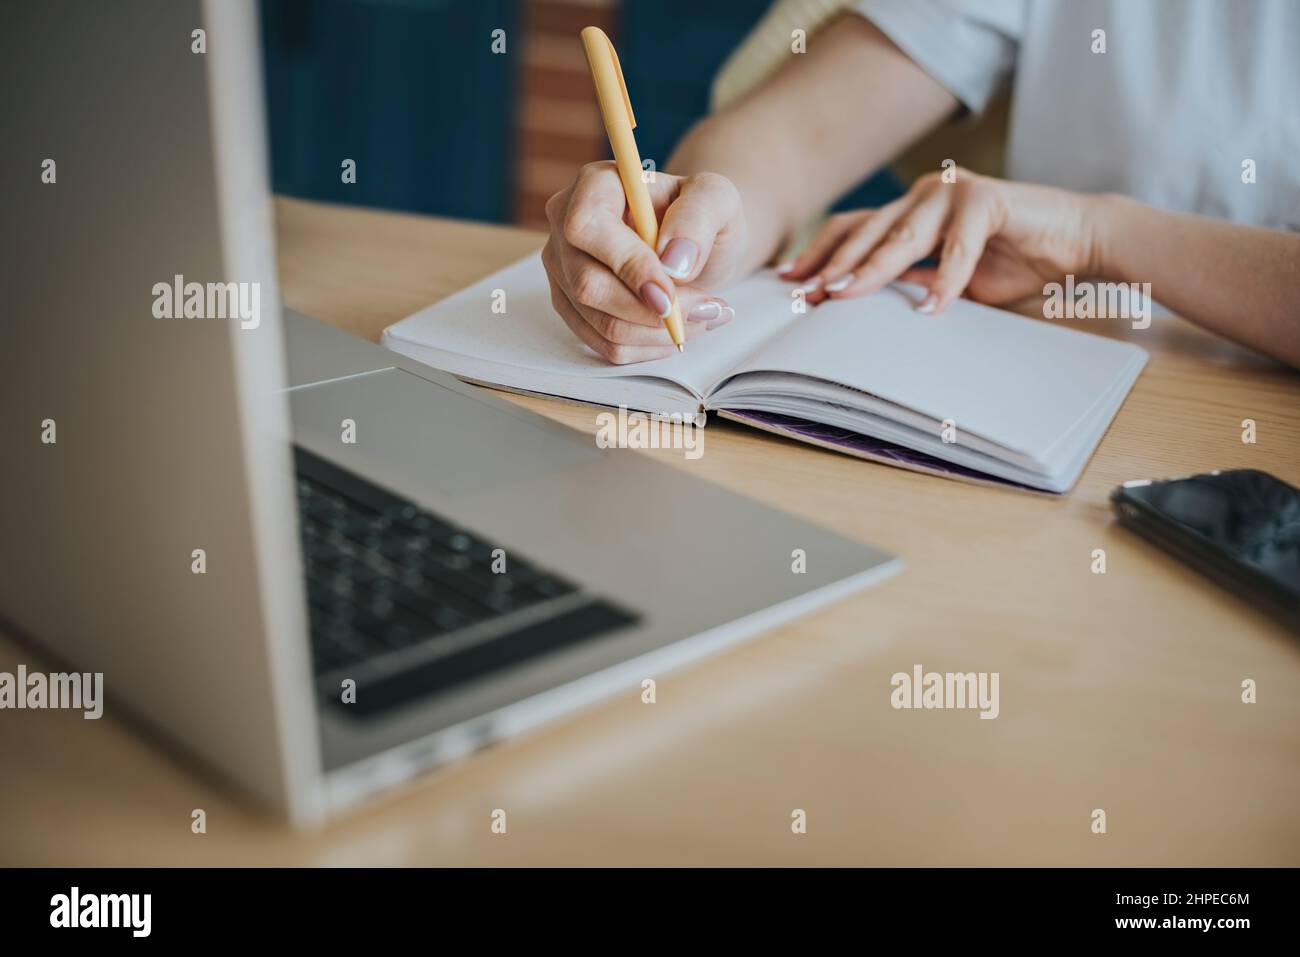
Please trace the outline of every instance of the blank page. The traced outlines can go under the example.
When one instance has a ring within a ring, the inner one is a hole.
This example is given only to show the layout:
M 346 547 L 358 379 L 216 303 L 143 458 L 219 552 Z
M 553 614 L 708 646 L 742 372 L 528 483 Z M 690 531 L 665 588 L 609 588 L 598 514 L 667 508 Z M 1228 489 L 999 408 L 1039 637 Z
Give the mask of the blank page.
M 388 328 L 384 334 L 391 339 L 493 362 L 520 370 L 497 384 L 527 390 L 535 389 L 529 370 L 581 377 L 663 377 L 702 395 L 728 374 L 732 367 L 796 318 L 777 299 L 773 309 L 772 294 L 790 297 L 784 285 L 770 278 L 751 280 L 735 288 L 737 319 L 687 344 L 685 352 L 665 359 L 616 367 L 594 353 L 572 333 L 552 308 L 548 282 L 538 254 L 534 254 L 427 308 Z M 493 312 L 493 302 L 503 303 L 505 312 Z
M 1042 461 L 1059 437 L 1076 425 L 1114 384 L 1145 362 L 1145 352 L 1134 345 L 1074 331 L 960 299 L 939 316 L 926 316 L 915 311 L 912 297 L 922 294 L 916 287 L 891 287 L 863 299 L 833 300 L 819 305 L 739 366 L 736 371 L 778 371 L 828 380 L 878 396 L 941 421 L 952 418 L 959 432 L 966 431 Z

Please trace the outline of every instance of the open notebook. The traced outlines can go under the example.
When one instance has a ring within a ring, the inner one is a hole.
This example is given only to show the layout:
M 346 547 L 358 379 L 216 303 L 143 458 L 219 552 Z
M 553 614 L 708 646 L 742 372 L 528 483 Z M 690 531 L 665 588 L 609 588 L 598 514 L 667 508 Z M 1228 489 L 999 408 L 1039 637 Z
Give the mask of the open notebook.
M 554 313 L 540 258 L 534 254 L 386 329 L 382 342 L 388 348 L 465 379 L 502 388 L 648 412 L 691 414 L 703 410 L 846 453 L 947 476 L 1063 492 L 1074 484 L 1147 359 L 1137 346 L 1065 329 L 961 300 L 936 317 L 919 315 L 912 306 L 917 289 L 895 286 L 865 298 L 827 302 L 797 314 L 792 307 L 791 285 L 766 272 L 754 275 L 724 293 L 737 315 L 732 322 L 688 343 L 684 354 L 634 365 L 612 366 L 580 343 Z

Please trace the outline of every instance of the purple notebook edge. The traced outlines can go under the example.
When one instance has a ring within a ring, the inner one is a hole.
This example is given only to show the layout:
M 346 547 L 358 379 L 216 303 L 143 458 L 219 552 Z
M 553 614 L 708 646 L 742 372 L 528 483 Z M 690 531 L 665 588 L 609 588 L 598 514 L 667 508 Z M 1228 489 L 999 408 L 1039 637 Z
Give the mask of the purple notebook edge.
M 819 445 L 851 455 L 866 457 L 896 466 L 935 474 L 941 477 L 1013 488 L 1056 497 L 1061 494 L 995 476 L 942 460 L 930 455 L 852 431 L 780 414 L 747 410 L 742 411 L 727 409 L 726 417 L 762 429 Z

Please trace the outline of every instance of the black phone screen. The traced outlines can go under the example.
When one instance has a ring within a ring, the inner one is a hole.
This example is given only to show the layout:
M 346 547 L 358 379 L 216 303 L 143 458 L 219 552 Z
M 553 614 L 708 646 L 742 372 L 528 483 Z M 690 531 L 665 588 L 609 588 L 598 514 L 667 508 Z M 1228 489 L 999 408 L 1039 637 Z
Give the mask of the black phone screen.
M 1179 537 L 1197 539 L 1224 558 L 1248 567 L 1289 592 L 1300 596 L 1300 490 L 1266 473 L 1255 470 L 1236 470 L 1175 480 L 1127 485 L 1122 490 L 1120 508 L 1126 500 L 1148 512 L 1147 518 L 1166 525 L 1166 531 L 1180 533 Z

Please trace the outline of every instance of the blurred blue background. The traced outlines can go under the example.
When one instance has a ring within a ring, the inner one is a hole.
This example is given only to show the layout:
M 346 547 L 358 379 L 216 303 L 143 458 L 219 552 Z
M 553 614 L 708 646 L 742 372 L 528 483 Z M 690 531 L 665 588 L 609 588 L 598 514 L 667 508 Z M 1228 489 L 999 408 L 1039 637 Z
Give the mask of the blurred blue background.
M 582 163 L 608 155 L 577 34 L 589 22 L 607 29 L 616 43 L 638 115 L 638 140 L 644 157 L 664 158 L 693 121 L 706 113 L 712 75 L 767 8 L 767 0 L 347 0 L 262 0 L 262 23 L 274 190 L 299 197 L 474 219 L 538 225 L 545 197 L 563 186 Z M 897 183 L 886 173 L 866 183 L 841 204 L 874 205 L 898 194 Z M 342 182 L 342 160 L 356 161 L 356 183 Z M 505 52 L 493 52 L 493 36 L 504 38 Z M 666 61 L 673 65 L 667 75 L 657 75 Z

